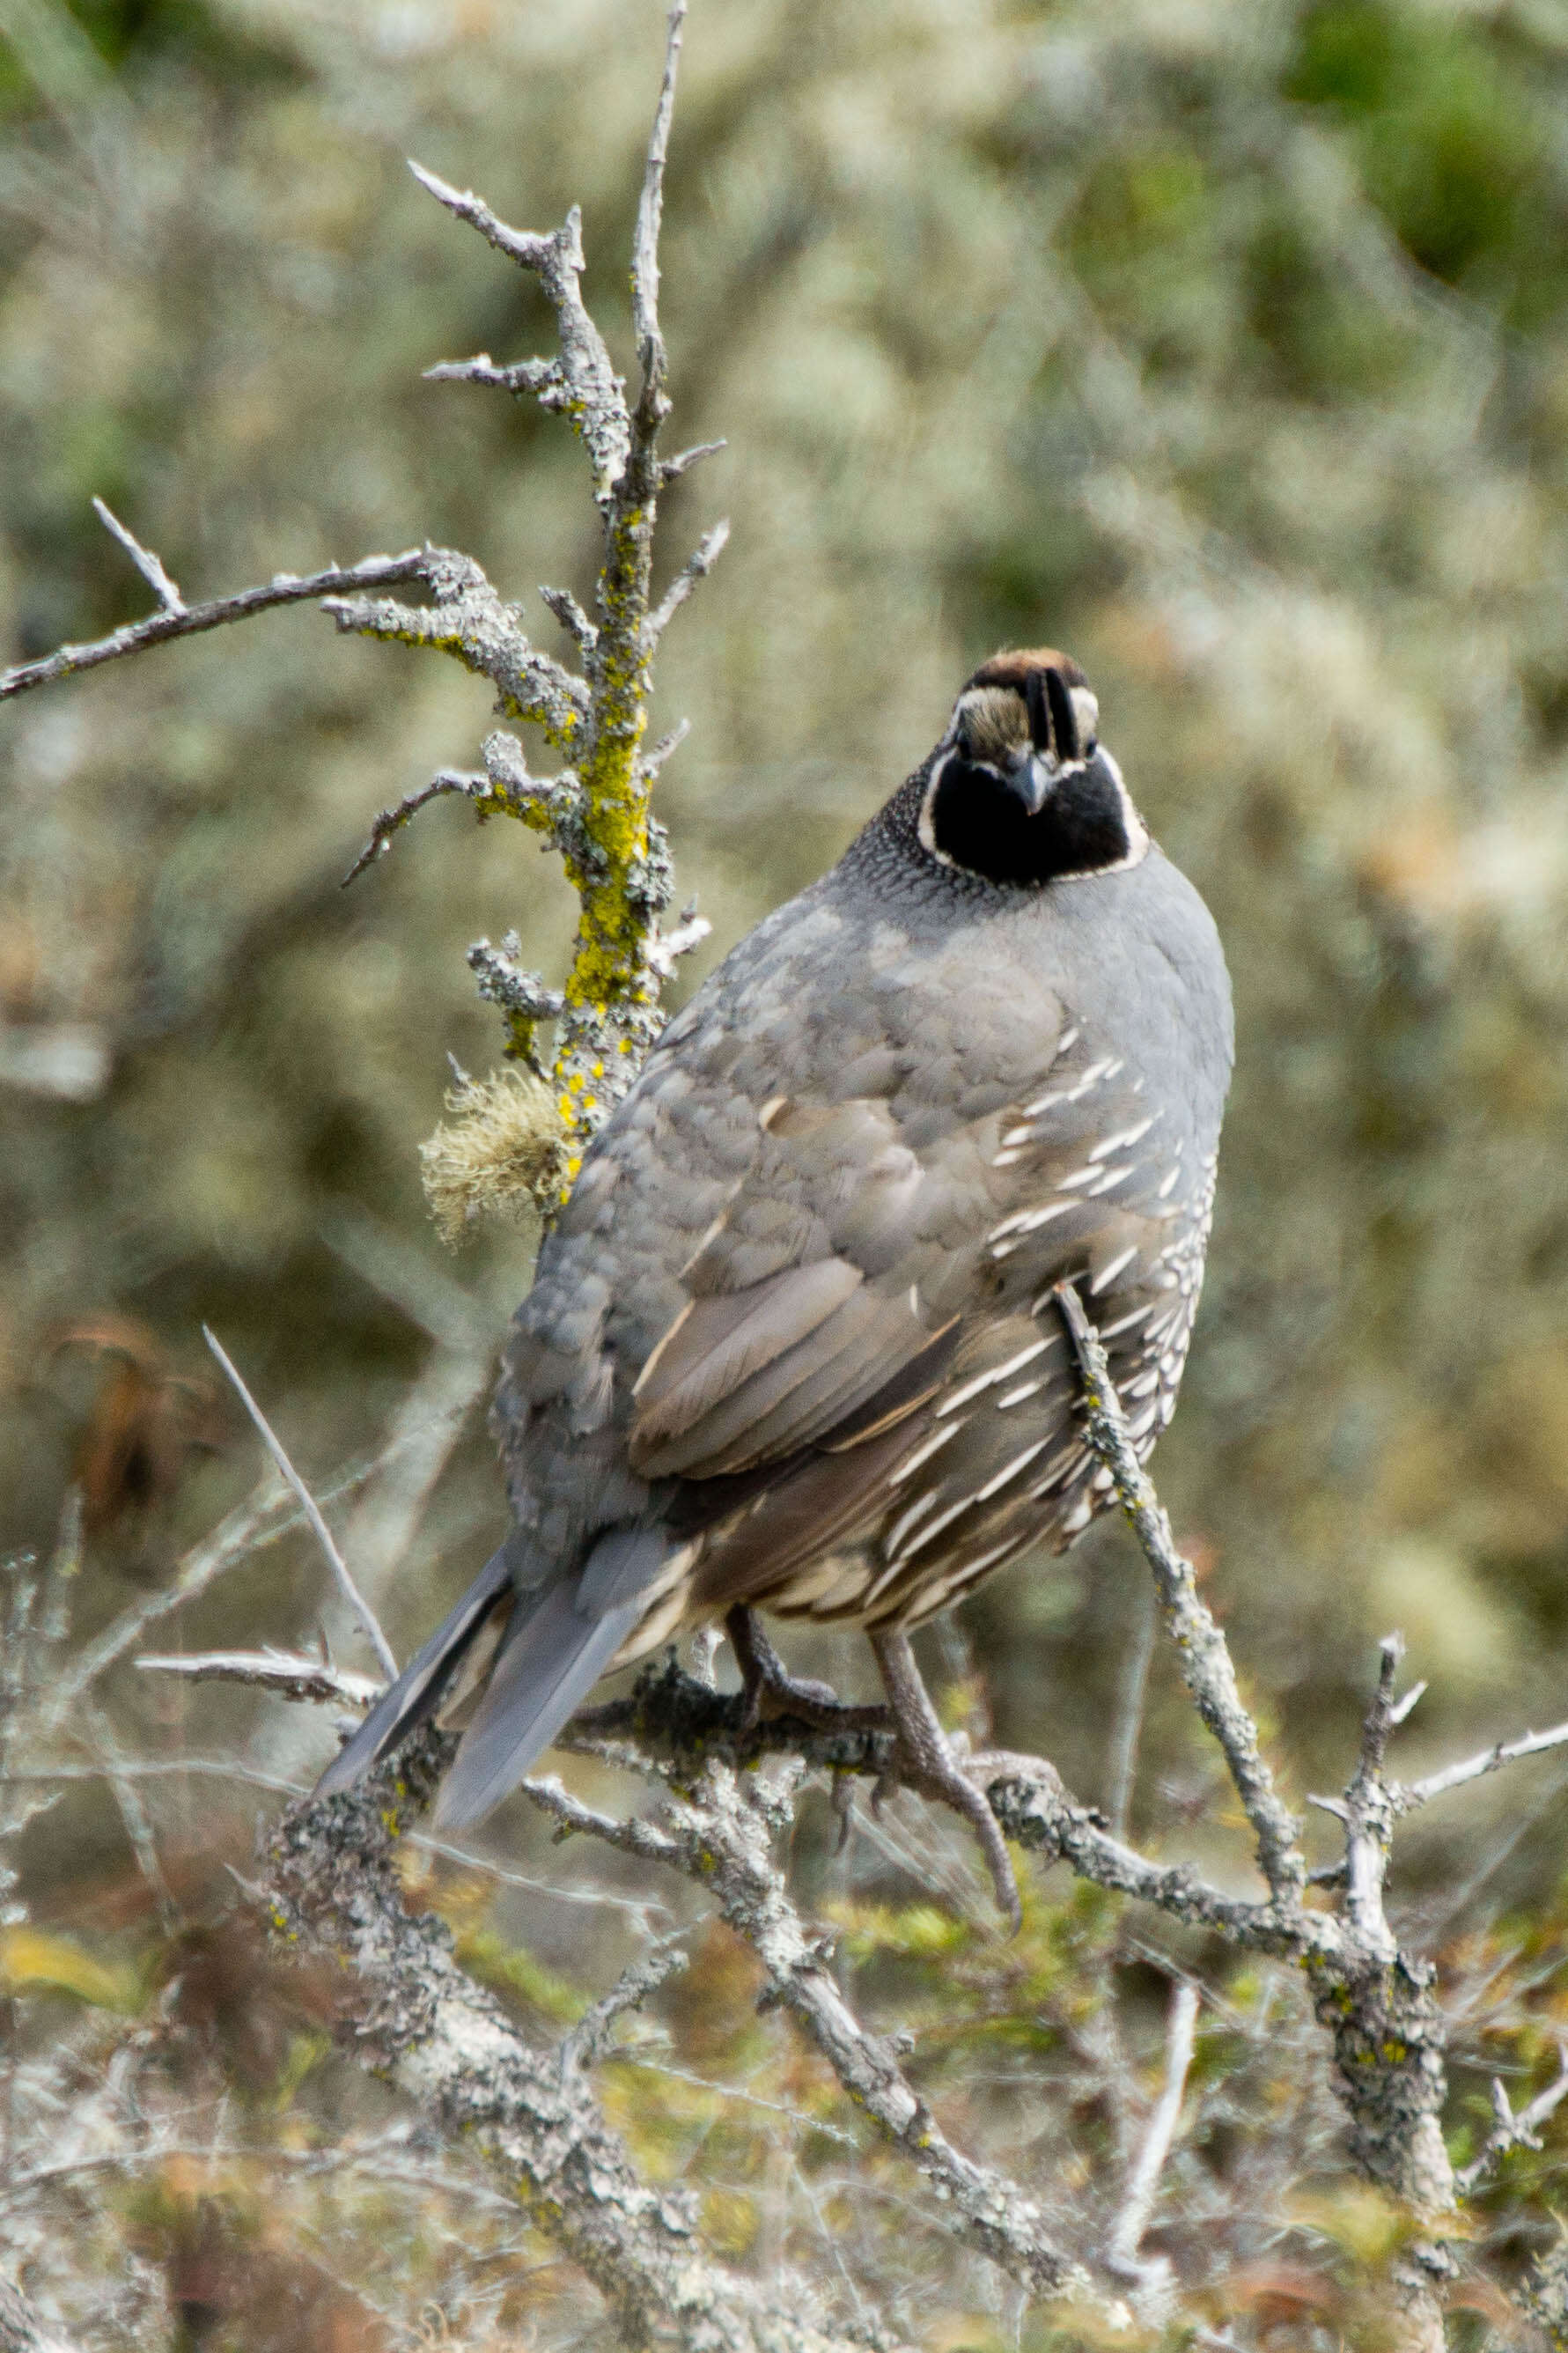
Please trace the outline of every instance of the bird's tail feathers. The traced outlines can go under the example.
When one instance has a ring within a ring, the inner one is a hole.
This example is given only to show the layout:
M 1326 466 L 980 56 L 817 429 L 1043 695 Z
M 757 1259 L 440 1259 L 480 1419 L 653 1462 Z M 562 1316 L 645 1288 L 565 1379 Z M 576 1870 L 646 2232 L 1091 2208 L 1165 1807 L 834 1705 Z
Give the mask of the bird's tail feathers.
M 320 1797 L 351 1788 L 440 1705 L 457 1674 L 494 1615 L 511 1597 L 511 1565 L 505 1544 L 494 1555 L 452 1611 L 377 1701 L 366 1718 L 319 1779 L 313 1795 Z
M 647 1599 L 639 1593 L 593 1616 L 579 1614 L 580 1590 L 564 1581 L 551 1588 L 528 1615 L 515 1614 L 501 1641 L 485 1693 L 441 1788 L 434 1818 L 438 1828 L 467 1828 L 480 1820 L 515 1788 L 586 1696 L 644 1614 Z

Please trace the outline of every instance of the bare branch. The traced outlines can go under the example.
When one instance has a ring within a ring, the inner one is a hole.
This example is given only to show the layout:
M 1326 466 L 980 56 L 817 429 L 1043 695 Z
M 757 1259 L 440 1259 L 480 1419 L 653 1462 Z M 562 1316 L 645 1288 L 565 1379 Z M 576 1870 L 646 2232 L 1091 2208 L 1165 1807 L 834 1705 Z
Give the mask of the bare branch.
M 500 220 L 472 191 L 458 191 L 411 160 L 409 167 L 419 183 L 457 217 L 478 229 L 492 246 L 537 277 L 555 313 L 561 345 L 560 361 L 527 363 L 529 380 L 516 388 L 530 390 L 546 408 L 567 416 L 590 452 L 595 501 L 606 509 L 631 450 L 630 425 L 621 380 L 615 375 L 604 339 L 583 302 L 579 281 L 584 266 L 580 208 L 573 206 L 561 227 L 546 235 L 515 230 Z
M 1358 1763 L 1341 1811 L 1345 1825 L 1346 1915 L 1357 1943 L 1370 1956 L 1392 1960 L 1397 1948 L 1384 1913 L 1383 1895 L 1394 1811 L 1383 1773 L 1394 1715 L 1393 1686 L 1405 1649 L 1403 1636 L 1394 1632 L 1381 1641 L 1378 1683 L 1365 1718 Z
M 658 934 L 649 942 L 647 952 L 650 965 L 663 978 L 668 978 L 673 972 L 677 961 L 698 947 L 710 935 L 712 927 L 707 919 L 698 915 L 689 915 L 669 933 Z
M 148 1628 L 204 1591 L 220 1577 L 307 1522 L 292 1493 L 278 1485 L 272 1474 L 228 1514 L 210 1535 L 184 1556 L 170 1585 L 140 1598 L 69 1660 L 60 1664 L 37 1700 L 34 1733 L 45 1736 L 63 1724 L 95 1681 L 143 1639 Z M 376 1464 L 356 1467 L 334 1483 L 324 1497 L 329 1504 L 353 1493 L 369 1479 Z
M 726 439 L 721 438 L 696 445 L 662 462 L 659 470 L 661 484 L 667 485 L 679 479 L 687 472 L 708 459 L 723 451 L 728 446 Z
M 319 1508 L 228 1356 L 209 1327 L 202 1326 L 205 1342 L 235 1389 L 280 1475 L 294 1493 L 343 1595 L 389 1677 L 396 1677 L 397 1661 L 368 1602 L 360 1592 Z
M 439 797 L 456 796 L 475 798 L 490 790 L 489 779 L 485 774 L 442 769 L 425 786 L 409 794 L 394 807 L 382 810 L 375 818 L 364 847 L 339 885 L 346 889 L 363 871 L 389 850 L 393 837 L 422 808 Z
M 549 987 L 539 974 L 521 966 L 521 941 L 516 931 L 506 933 L 498 950 L 487 938 L 471 944 L 466 957 L 476 976 L 479 996 L 531 1024 L 559 1018 L 566 1002 L 562 992 Z
M 1426 1680 L 1420 1680 L 1411 1686 L 1391 1710 L 1389 1721 L 1391 1729 L 1397 1728 L 1405 1723 L 1429 1687 Z
M 709 529 L 668 588 L 658 606 L 644 624 L 644 641 L 650 651 L 657 647 L 673 615 L 689 596 L 697 584 L 709 574 L 727 543 L 731 526 L 725 518 Z
M 322 605 L 340 630 L 436 649 L 450 656 L 493 683 L 508 714 L 539 723 L 553 744 L 568 746 L 577 738 L 590 712 L 590 690 L 584 681 L 532 646 L 522 625 L 521 608 L 502 599 L 475 560 L 448 550 L 426 549 L 416 572 L 402 576 L 423 578 L 431 588 L 434 601 L 429 607 L 412 607 L 394 598 L 327 596 Z
M 0 672 L 0 701 L 174 638 L 206 631 L 278 607 L 324 598 L 335 590 L 381 587 L 427 577 L 432 559 L 445 552 L 426 548 L 395 556 L 373 556 L 347 568 L 333 565 L 308 576 L 279 573 L 269 584 L 175 610 L 168 607 L 88 644 L 65 644 L 51 654 Z
M 268 1906 L 292 1944 L 327 1953 L 350 1968 L 361 1992 L 360 2016 L 343 2026 L 346 2044 L 447 2133 L 461 2133 L 605 2295 L 625 2340 L 691 2353 L 851 2353 L 850 2341 L 827 2320 L 816 2285 L 786 2272 L 757 2282 L 717 2263 L 700 2243 L 689 2199 L 680 2189 L 645 2184 L 605 2121 L 585 2073 L 531 2050 L 493 1999 L 458 1968 L 444 1923 L 408 1913 L 395 1864 L 398 1825 L 428 1798 L 451 1749 L 445 1736 L 426 1731 L 358 1791 L 293 1810 L 272 1841 Z
M 1057 1285 L 1057 1298 L 1082 1378 L 1088 1435 L 1097 1455 L 1112 1474 L 1118 1497 L 1152 1572 L 1168 1630 L 1177 1649 L 1183 1677 L 1204 1721 L 1218 1743 L 1255 1834 L 1259 1865 L 1277 1903 L 1296 1900 L 1305 1883 L 1306 1866 L 1300 1846 L 1300 1824 L 1278 1796 L 1270 1769 L 1260 1755 L 1257 1725 L 1241 1702 L 1227 1644 L 1212 1614 L 1198 1597 L 1193 1567 L 1177 1553 L 1166 1515 L 1131 1441 L 1102 1345 L 1071 1284 Z
M 1455 2186 L 1460 2197 L 1468 2197 L 1508 2150 L 1519 2146 L 1538 2149 L 1542 2147 L 1539 2129 L 1568 2095 L 1568 2045 L 1559 2042 L 1559 2073 L 1555 2080 L 1524 2109 L 1515 2114 L 1501 2079 L 1493 2077 L 1490 2088 L 1496 2126 L 1472 2161 L 1456 2174 Z
M 269 1647 L 260 1651 L 224 1651 L 171 1654 L 142 1654 L 133 1662 L 139 1670 L 174 1674 L 193 1683 L 221 1681 L 264 1688 L 289 1701 L 341 1704 L 362 1708 L 368 1706 L 384 1687 L 379 1680 L 339 1668 L 328 1662 Z
M 1396 1813 L 1403 1815 L 1514 1761 L 1568 1744 L 1568 1723 L 1563 1723 L 1541 1733 L 1529 1732 L 1511 1742 L 1501 1743 L 1408 1785 L 1393 1784 L 1391 1796 Z
M 152 586 L 163 607 L 172 613 L 184 613 L 186 609 L 177 586 L 169 576 L 156 554 L 143 547 L 115 516 L 101 498 L 95 495 L 91 501 L 93 509 L 105 527 L 126 551 L 145 581 Z
M 546 607 L 574 639 L 584 655 L 591 654 L 597 643 L 598 630 L 569 589 L 541 585 L 538 592 Z
M 966 1768 L 984 1788 L 1005 1836 L 1100 1886 L 1149 1904 L 1192 1926 L 1215 1930 L 1246 1949 L 1297 1959 L 1332 1960 L 1339 1949 L 1336 1922 L 1326 1915 L 1232 1896 L 1207 1883 L 1187 1865 L 1154 1863 L 1110 1833 L 1101 1815 L 1072 1799 L 1047 1759 L 995 1749 L 965 1759 Z M 669 1747 L 684 1774 L 709 1758 L 740 1768 L 754 1765 L 763 1755 L 795 1760 L 837 1776 L 854 1775 L 884 1786 L 910 1786 L 891 1733 L 871 1725 L 823 1730 L 786 1715 L 747 1724 L 742 1694 L 720 1693 L 683 1672 L 673 1660 L 644 1671 L 629 1696 L 582 1713 L 556 1745 L 597 1755 L 627 1736 L 643 1746 L 623 1751 L 633 1769 L 652 1770 L 651 1747 Z M 672 1860 L 643 1821 L 626 1828 L 627 1850 L 653 1862 Z M 606 1840 L 622 1827 L 607 1816 L 588 1826 Z
M 1139 2248 L 1151 2216 L 1161 2177 L 1175 2131 L 1193 2055 L 1199 2001 L 1196 1988 L 1183 1978 L 1173 1985 L 1167 2027 L 1163 2085 L 1127 2182 L 1123 2200 L 1110 2233 L 1106 2259 L 1110 2270 L 1132 2277 L 1142 2277 L 1146 2268 L 1139 2260 Z
M 641 754 L 641 765 L 645 778 L 651 780 L 658 776 L 668 760 L 690 733 L 690 722 L 683 717 L 675 726 L 659 738 L 648 751 Z
M 968 1768 L 987 1777 L 987 1796 L 1005 1836 L 1053 1861 L 1065 1861 L 1080 1878 L 1145 1903 L 1192 1926 L 1214 1930 L 1240 1948 L 1305 1960 L 1330 1960 L 1338 1949 L 1332 1920 L 1288 1906 L 1234 1897 L 1205 1882 L 1189 1864 L 1156 1864 L 1107 1831 L 1102 1815 L 1070 1799 L 1054 1768 L 1046 1760 L 1000 1752 L 973 1759 Z
M 641 2006 L 668 1978 L 689 1967 L 689 1956 L 672 1939 L 666 1939 L 626 1969 L 610 1991 L 591 2005 L 558 2046 L 557 2065 L 563 2079 L 595 2063 L 609 2048 L 616 2025 L 623 2015 Z
M 673 0 L 668 15 L 666 54 L 662 83 L 647 148 L 633 247 L 632 278 L 634 328 L 643 381 L 637 406 L 638 437 L 649 441 L 670 407 L 663 389 L 668 362 L 658 319 L 658 241 L 662 217 L 663 183 L 687 0 Z
M 488 353 L 479 353 L 465 360 L 437 363 L 421 372 L 425 381 L 471 383 L 516 394 L 540 394 L 559 385 L 560 363 L 537 357 L 499 365 Z

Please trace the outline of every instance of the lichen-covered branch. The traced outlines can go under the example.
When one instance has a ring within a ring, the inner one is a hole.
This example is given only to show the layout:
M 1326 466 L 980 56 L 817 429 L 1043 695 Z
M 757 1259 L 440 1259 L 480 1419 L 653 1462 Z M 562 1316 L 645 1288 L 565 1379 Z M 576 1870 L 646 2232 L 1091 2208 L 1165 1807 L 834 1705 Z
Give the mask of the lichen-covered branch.
M 645 754 L 654 655 L 664 629 L 722 550 L 728 524 L 714 524 L 656 603 L 653 587 L 654 542 L 661 489 L 721 444 L 708 443 L 662 461 L 656 445 L 671 406 L 658 307 L 658 234 L 686 0 L 675 0 L 668 14 L 663 77 L 646 156 L 633 247 L 630 287 L 640 385 L 631 399 L 581 293 L 584 257 L 578 207 L 549 233 L 514 229 L 483 198 L 412 165 L 420 185 L 537 282 L 553 311 L 558 353 L 498 366 L 486 354 L 427 370 L 435 379 L 495 387 L 565 417 L 585 448 L 603 538 L 594 619 L 562 588 L 541 589 L 542 601 L 574 642 L 580 674 L 531 644 L 520 607 L 502 598 L 471 556 L 435 546 L 292 578 L 188 608 L 160 561 L 100 505 L 101 517 L 160 599 L 158 611 L 89 646 L 70 646 L 4 674 L 2 696 L 279 604 L 318 597 L 341 630 L 447 653 L 491 683 L 503 716 L 537 725 L 567 765 L 547 783 L 530 777 L 517 739 L 498 733 L 484 746 L 484 776 L 450 768 L 378 815 L 351 881 L 421 808 L 448 793 L 467 797 L 479 818 L 509 816 L 540 831 L 561 858 L 580 905 L 571 967 L 559 989 L 534 975 L 502 970 L 486 942 L 469 951 L 481 992 L 500 1010 L 510 1056 L 542 1070 L 535 1036 L 542 1022 L 556 1029 L 549 1064 L 551 1147 L 525 1155 L 534 1198 L 547 1215 L 564 1199 L 592 1134 L 631 1082 L 660 1024 L 659 997 L 676 960 L 704 934 L 693 921 L 664 934 L 658 922 L 673 893 L 668 849 L 649 808 L 653 777 L 679 735 Z M 417 582 L 430 599 L 416 605 L 384 591 Z
M 1332 1922 L 1303 1910 L 1299 1921 L 1286 1921 L 1272 1905 L 1229 1895 L 1204 1881 L 1188 1864 L 1157 1864 L 1112 1834 L 1099 1813 L 1070 1797 L 1055 1767 L 1045 1758 L 1007 1751 L 990 1751 L 968 1760 L 1007 1837 L 1049 1862 L 1062 1861 L 1090 1883 L 1151 1905 L 1194 1927 L 1215 1930 L 1239 1947 L 1294 1959 L 1317 1949 L 1320 1928 L 1332 1943 Z M 911 1786 L 891 1732 L 873 1727 L 822 1729 L 784 1714 L 748 1724 L 742 1694 L 720 1693 L 683 1672 L 673 1658 L 643 1672 L 630 1696 L 581 1714 L 561 1745 L 602 1755 L 605 1742 L 633 1742 L 645 1758 L 666 1749 L 686 1767 L 715 1759 L 741 1770 L 769 1756 L 795 1758 L 836 1777 L 861 1777 L 876 1786 Z
M 456 190 L 416 165 L 416 177 L 446 207 L 538 280 L 554 313 L 560 355 L 498 367 L 486 354 L 434 370 L 441 378 L 490 385 L 567 416 L 587 449 L 603 532 L 595 620 L 560 589 L 541 593 L 575 641 L 584 670 L 569 710 L 515 694 L 506 708 L 538 723 L 572 765 L 542 798 L 521 770 L 521 747 L 492 738 L 485 754 L 499 807 L 545 832 L 561 856 L 581 909 L 572 963 L 556 1007 L 506 997 L 488 966 L 479 966 L 481 987 L 501 1006 L 511 1053 L 532 1061 L 539 1020 L 557 1022 L 550 1079 L 566 1140 L 558 1200 L 575 1176 L 587 1141 L 631 1082 L 659 1026 L 659 992 L 679 947 L 658 925 L 672 890 L 668 850 L 648 807 L 655 763 L 643 755 L 654 653 L 664 627 L 719 555 L 728 525 L 713 526 L 656 607 L 651 588 L 658 495 L 667 478 L 656 445 L 669 407 L 667 357 L 658 319 L 658 229 L 685 0 L 669 8 L 664 75 L 647 153 L 633 250 L 632 298 L 641 385 L 633 402 L 612 368 L 603 336 L 581 298 L 582 223 L 574 207 L 560 228 L 546 235 L 510 228 L 474 193 Z M 334 607 L 344 624 L 418 638 L 419 617 L 391 604 Z M 498 765 L 510 759 L 517 780 L 498 777 Z
M 1442 2229 L 1457 2208 L 1457 2186 L 1439 2123 L 1447 2089 L 1445 2024 L 1436 2001 L 1432 1965 L 1403 1952 L 1387 1922 L 1383 1898 L 1396 1805 L 1384 1769 L 1390 1736 L 1419 1693 L 1396 1704 L 1393 1690 L 1404 1643 L 1396 1635 L 1383 1643 L 1377 1687 L 1365 1721 L 1358 1764 L 1342 1800 L 1326 1801 L 1345 1828 L 1344 1901 L 1337 1917 L 1306 1910 L 1306 1872 L 1296 1822 L 1278 1797 L 1250 1716 L 1242 1705 L 1225 1636 L 1197 1596 L 1192 1569 L 1176 1551 L 1166 1515 L 1133 1450 L 1102 1346 L 1072 1286 L 1063 1284 L 1056 1294 L 1081 1373 L 1087 1430 L 1150 1566 L 1185 1682 L 1202 1717 L 1217 1740 L 1249 1820 L 1284 1944 L 1294 1947 L 1311 1984 L 1315 2011 L 1333 2041 L 1338 2086 L 1350 2118 L 1352 2155 L 1367 2177 L 1411 2208 L 1433 2233 L 1411 2242 L 1397 2274 L 1404 2345 L 1436 2353 L 1443 2343 L 1443 2291 L 1458 2268 Z
M 729 1764 L 711 1760 L 694 1780 L 666 1798 L 653 1822 L 605 1816 L 573 1797 L 554 1779 L 525 1784 L 534 1799 L 563 1829 L 579 1831 L 682 1873 L 710 1891 L 726 1922 L 752 1948 L 763 1966 L 771 2001 L 788 2010 L 827 2062 L 853 2101 L 934 2186 L 956 2228 L 1035 2295 L 1094 2295 L 1089 2274 L 1049 2237 L 1039 2207 L 1015 2181 L 958 2151 L 905 2077 L 888 2044 L 863 2027 L 841 1995 L 827 1965 L 828 1947 L 802 1920 L 771 1852 L 773 1840 L 788 1825 L 805 1766 L 797 1757 L 767 1778 L 744 1778 Z
M 407 1912 L 395 1862 L 401 1828 L 430 1795 L 450 1746 L 444 1735 L 425 1733 L 358 1792 L 292 1810 L 270 1841 L 266 1865 L 275 1928 L 303 1955 L 321 1953 L 353 1973 L 355 2015 L 343 2030 L 352 2048 L 447 2132 L 462 2137 L 502 2179 L 528 2215 L 594 2280 L 627 2344 L 686 2353 L 851 2353 L 817 2289 L 790 2274 L 755 2283 L 718 2264 L 704 2252 L 687 2195 L 641 2180 L 602 2115 L 585 2068 L 592 2051 L 574 2045 L 570 2065 L 530 2047 L 495 2002 L 452 1959 L 450 1931 L 433 1915 Z
M 1175 1548 L 1167 1516 L 1127 1434 L 1103 1349 L 1071 1284 L 1061 1284 L 1056 1293 L 1079 1370 L 1088 1434 L 1096 1452 L 1113 1476 L 1119 1499 L 1152 1570 L 1168 1632 L 1178 1651 L 1183 1676 L 1204 1721 L 1218 1743 L 1254 1831 L 1260 1868 L 1277 1903 L 1297 1900 L 1305 1883 L 1307 1867 L 1300 1847 L 1300 1824 L 1279 1797 L 1269 1767 L 1262 1757 L 1256 1724 L 1242 1704 L 1226 1643 L 1211 1613 L 1198 1596 L 1194 1570 Z

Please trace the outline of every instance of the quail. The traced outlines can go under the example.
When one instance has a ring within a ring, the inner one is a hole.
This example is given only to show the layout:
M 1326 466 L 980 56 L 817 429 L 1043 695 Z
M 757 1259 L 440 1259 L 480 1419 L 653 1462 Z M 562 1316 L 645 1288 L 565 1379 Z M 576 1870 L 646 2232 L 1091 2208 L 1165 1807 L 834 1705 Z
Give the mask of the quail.
M 1076 662 L 1047 649 L 998 653 L 969 678 L 939 744 L 825 875 L 746 936 L 663 1032 L 636 1082 L 595 1141 L 512 1324 L 493 1413 L 514 1521 L 502 1546 L 322 1777 L 323 1792 L 348 1787 L 428 1714 L 479 1692 L 437 1805 L 445 1823 L 471 1824 L 509 1793 L 605 1672 L 700 1624 L 726 1622 L 752 1698 L 820 1710 L 830 1694 L 788 1679 L 752 1613 L 858 1625 L 870 1638 L 906 1763 L 974 1823 L 1006 1911 L 1017 1901 L 1002 1840 L 982 1793 L 949 1750 L 915 1666 L 908 1633 L 1031 1545 L 1063 1551 L 1110 1498 L 1110 1477 L 1089 1451 L 1055 1285 L 1077 1284 L 1103 1340 L 1141 1457 L 1172 1418 L 1202 1278 L 1233 1039 L 1228 978 L 1214 922 L 1196 891 L 1152 840 L 1097 730 L 1098 704 Z

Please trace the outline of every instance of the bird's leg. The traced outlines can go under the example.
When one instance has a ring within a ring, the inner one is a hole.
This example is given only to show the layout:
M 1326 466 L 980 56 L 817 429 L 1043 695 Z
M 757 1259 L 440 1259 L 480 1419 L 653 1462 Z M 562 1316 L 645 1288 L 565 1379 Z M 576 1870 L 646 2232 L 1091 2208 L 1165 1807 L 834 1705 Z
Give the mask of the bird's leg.
M 884 1681 L 906 1770 L 902 1778 L 922 1794 L 948 1804 L 967 1820 L 976 1833 L 991 1875 L 998 1905 L 1015 1934 L 1022 1925 L 1022 1907 L 1016 1877 L 1002 1832 L 983 1789 L 961 1769 L 939 1720 L 916 1662 L 908 1635 L 901 1631 L 871 1631 L 868 1636 Z
M 765 1708 L 773 1715 L 794 1715 L 816 1728 L 831 1731 L 885 1730 L 889 1723 L 888 1710 L 883 1705 L 856 1706 L 840 1702 L 829 1685 L 816 1680 L 792 1677 L 768 1639 L 754 1612 L 745 1605 L 737 1605 L 726 1614 L 725 1628 L 743 1682 L 742 1732 L 752 1730 Z

